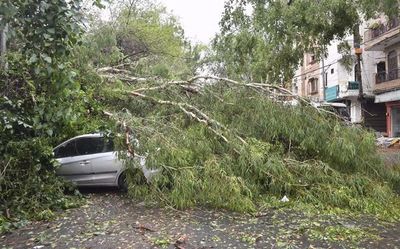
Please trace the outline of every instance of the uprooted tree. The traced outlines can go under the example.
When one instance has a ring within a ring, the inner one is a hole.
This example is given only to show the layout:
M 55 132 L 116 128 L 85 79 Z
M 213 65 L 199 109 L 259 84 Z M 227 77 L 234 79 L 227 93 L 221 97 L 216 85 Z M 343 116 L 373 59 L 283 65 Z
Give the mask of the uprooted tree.
M 131 145 L 137 154 L 147 156 L 147 166 L 162 170 L 150 183 L 144 185 L 142 180 L 138 181 L 137 172 L 128 174 L 130 196 L 159 201 L 177 208 L 183 208 L 200 205 L 243 211 L 254 211 L 260 205 L 271 204 L 285 195 L 294 201 L 311 203 L 322 208 L 335 207 L 377 214 L 383 209 L 396 213 L 397 199 L 396 192 L 399 188 L 400 178 L 398 174 L 384 167 L 376 151 L 374 135 L 362 128 L 346 126 L 340 118 L 329 111 L 313 107 L 308 101 L 293 95 L 285 89 L 272 85 L 260 83 L 244 83 L 217 77 L 200 76 L 184 81 L 174 81 L 166 82 L 150 81 L 130 87 L 122 86 L 117 90 L 113 82 L 104 93 L 110 103 L 106 110 L 109 116 L 130 127 L 131 135 L 140 141 L 140 146 Z M 128 169 L 133 170 L 136 163 L 128 161 Z M 294 106 L 287 99 L 296 99 L 299 104 Z M 121 148 L 126 148 L 126 143 L 120 143 Z

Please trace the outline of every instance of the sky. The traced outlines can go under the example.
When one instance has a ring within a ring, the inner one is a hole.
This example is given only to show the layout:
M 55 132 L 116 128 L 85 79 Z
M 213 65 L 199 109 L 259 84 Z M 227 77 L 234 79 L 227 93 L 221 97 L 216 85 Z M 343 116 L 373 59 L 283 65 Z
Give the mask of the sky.
M 223 13 L 224 5 L 225 0 L 159 0 L 162 4 L 166 6 L 174 15 L 179 17 L 180 22 L 185 30 L 185 34 L 191 41 L 196 42 L 209 43 L 214 36 L 219 30 L 219 22 Z

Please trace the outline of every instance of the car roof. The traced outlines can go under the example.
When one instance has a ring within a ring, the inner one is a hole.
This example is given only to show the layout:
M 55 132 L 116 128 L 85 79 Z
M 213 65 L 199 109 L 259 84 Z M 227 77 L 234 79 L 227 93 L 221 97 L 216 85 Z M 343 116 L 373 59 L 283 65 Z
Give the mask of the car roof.
M 68 141 L 74 140 L 80 138 L 95 138 L 102 137 L 105 135 L 102 133 L 91 133 L 89 134 L 85 134 L 73 137 L 67 140 L 66 140 L 55 147 L 54 149 L 56 149 L 64 144 L 70 142 Z
M 89 137 L 102 137 L 105 135 L 102 133 L 91 133 L 89 134 L 85 134 L 77 136 L 76 136 L 70 139 L 82 138 Z
M 342 103 L 323 103 L 322 106 L 328 106 L 337 107 L 341 107 L 346 108 L 347 106 L 346 104 Z

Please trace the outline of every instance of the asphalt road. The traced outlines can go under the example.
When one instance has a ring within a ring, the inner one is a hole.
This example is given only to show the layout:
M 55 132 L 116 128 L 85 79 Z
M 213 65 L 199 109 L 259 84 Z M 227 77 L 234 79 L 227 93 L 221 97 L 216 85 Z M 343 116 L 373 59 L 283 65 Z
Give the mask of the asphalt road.
M 388 224 L 381 223 L 371 218 L 345 218 L 308 214 L 285 210 L 271 210 L 258 217 L 254 216 L 206 209 L 196 209 L 181 211 L 151 206 L 147 206 L 143 203 L 133 201 L 114 189 L 86 189 L 82 191 L 88 198 L 87 204 L 79 208 L 60 213 L 55 220 L 47 222 L 33 222 L 22 228 L 0 237 L 0 248 L 32 248 L 36 249 L 55 248 L 65 249 L 92 248 L 100 249 L 129 248 L 245 248 L 400 248 L 400 223 Z

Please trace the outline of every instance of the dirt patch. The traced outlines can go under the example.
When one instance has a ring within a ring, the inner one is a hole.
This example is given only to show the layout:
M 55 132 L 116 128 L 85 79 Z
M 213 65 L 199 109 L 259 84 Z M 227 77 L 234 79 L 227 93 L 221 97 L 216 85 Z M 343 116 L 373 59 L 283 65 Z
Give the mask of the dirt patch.
M 400 243 L 400 223 L 392 224 L 381 224 L 370 218 L 349 219 L 330 216 L 317 216 L 295 212 L 272 210 L 259 217 L 204 209 L 196 209 L 184 211 L 178 211 L 166 208 L 149 207 L 141 203 L 134 202 L 117 192 L 87 193 L 88 204 L 80 208 L 66 211 L 53 221 L 47 222 L 34 222 L 9 234 L 3 235 L 0 239 L 0 248 L 33 248 L 37 249 L 54 248 L 170 248 L 312 248 L 346 248 L 351 247 L 372 248 L 396 248 Z

